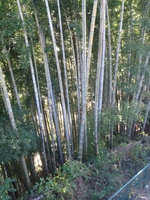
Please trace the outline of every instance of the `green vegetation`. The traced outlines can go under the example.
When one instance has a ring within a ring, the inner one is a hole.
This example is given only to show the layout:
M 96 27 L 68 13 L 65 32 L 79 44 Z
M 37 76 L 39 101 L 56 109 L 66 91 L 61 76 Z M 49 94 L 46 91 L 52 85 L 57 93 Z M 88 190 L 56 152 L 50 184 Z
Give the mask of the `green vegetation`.
M 13 185 L 12 183 L 16 181 L 15 179 L 6 178 L 4 182 L 2 180 L 0 183 L 1 184 L 0 189 L 0 199 L 10 200 L 11 198 L 9 194 L 15 192 L 16 190 Z
M 5 200 L 10 199 L 14 200 L 23 199 L 80 199 L 106 199 L 136 173 L 142 167 L 149 162 L 150 94 L 150 0 L 114 0 L 43 0 L 34 0 L 30 1 L 20 0 L 1 0 L 0 5 L 0 125 L 0 199 Z
M 40 182 L 36 184 L 30 192 L 25 198 L 28 199 L 37 197 L 41 195 L 42 200 L 46 200 L 50 199 L 54 200 L 59 199 L 57 200 L 68 199 L 73 200 L 77 199 L 90 200 L 107 199 L 114 193 L 119 189 L 128 181 L 148 163 L 150 162 L 150 137 L 144 136 L 141 140 L 125 143 L 120 145 L 112 150 L 111 152 L 103 147 L 98 157 L 93 158 L 85 164 L 83 164 L 77 161 L 70 161 L 64 164 L 62 168 L 60 168 L 55 172 L 54 176 L 50 176 L 45 179 L 40 179 Z

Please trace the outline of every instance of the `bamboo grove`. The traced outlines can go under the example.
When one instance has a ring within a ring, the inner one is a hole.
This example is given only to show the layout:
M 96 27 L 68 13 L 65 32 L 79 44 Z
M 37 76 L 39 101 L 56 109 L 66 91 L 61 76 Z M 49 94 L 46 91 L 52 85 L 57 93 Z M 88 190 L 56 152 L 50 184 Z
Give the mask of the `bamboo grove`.
M 30 188 L 40 175 L 45 176 L 52 173 L 67 160 L 75 160 L 85 161 L 90 157 L 99 154 L 102 144 L 107 143 L 107 147 L 112 148 L 115 136 L 125 136 L 132 139 L 136 136 L 138 130 L 148 133 L 147 129 L 149 122 L 150 96 L 149 91 L 150 83 L 149 79 L 150 73 L 149 63 L 150 51 L 150 11 L 150 0 L 113 0 L 48 0 L 30 0 L 1 0 L 0 5 L 0 74 L 0 166 L 1 179 L 16 177 L 17 181 L 17 187 L 19 192 L 22 183 L 25 190 Z M 41 167 L 37 168 L 34 160 L 38 154 L 41 161 Z

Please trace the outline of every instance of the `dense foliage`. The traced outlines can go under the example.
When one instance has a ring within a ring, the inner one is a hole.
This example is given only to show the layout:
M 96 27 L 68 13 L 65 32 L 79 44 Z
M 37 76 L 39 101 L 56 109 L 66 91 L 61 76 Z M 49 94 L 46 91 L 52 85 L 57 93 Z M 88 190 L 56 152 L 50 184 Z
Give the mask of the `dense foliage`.
M 0 199 L 15 199 L 23 195 L 26 190 L 29 196 L 41 196 L 48 199 L 101 199 L 107 197 L 123 184 L 122 179 L 118 174 L 123 174 L 124 166 L 120 163 L 122 159 L 111 150 L 130 141 L 139 139 L 142 135 L 149 135 L 150 85 L 150 71 L 149 67 L 150 47 L 150 0 L 127 1 L 121 0 L 114 1 L 108 0 L 54 0 L 34 0 L 30 1 L 18 0 L 1 0 L 0 6 L 0 90 Z M 129 153 L 132 157 L 129 162 L 130 168 L 129 178 L 146 163 L 144 159 L 149 156 L 147 152 L 148 148 L 141 145 L 133 148 Z M 136 161 L 137 169 L 134 170 L 132 159 Z M 118 175 L 116 182 L 111 181 Z
M 150 142 L 150 138 L 146 136 L 140 136 L 140 140 L 132 142 L 127 141 L 123 143 L 116 148 L 115 147 L 111 153 L 104 146 L 102 149 L 99 157 L 94 157 L 89 160 L 86 165 L 76 161 L 70 161 L 64 164 L 63 168 L 56 171 L 53 177 L 49 176 L 46 180 L 40 178 L 40 182 L 36 184 L 30 194 L 26 195 L 26 199 L 41 197 L 43 199 L 73 199 L 93 200 L 102 199 L 107 199 L 127 182 L 147 164 L 150 160 L 150 148 L 149 146 Z M 143 178 L 141 182 L 134 183 L 135 188 L 131 189 L 131 192 L 134 198 L 137 194 L 132 191 L 133 189 L 138 190 L 139 184 L 143 189 Z M 127 196 L 131 194 L 126 192 Z M 144 183 L 147 184 L 147 182 Z

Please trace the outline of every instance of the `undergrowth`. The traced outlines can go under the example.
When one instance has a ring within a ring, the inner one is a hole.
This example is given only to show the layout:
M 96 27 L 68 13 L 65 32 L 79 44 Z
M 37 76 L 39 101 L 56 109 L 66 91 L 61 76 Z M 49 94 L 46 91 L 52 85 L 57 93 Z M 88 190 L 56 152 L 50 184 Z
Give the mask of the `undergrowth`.
M 56 171 L 54 176 L 49 176 L 46 180 L 42 179 L 34 187 L 29 196 L 26 196 L 26 199 L 31 199 L 37 196 L 41 195 L 41 199 L 46 200 L 101 200 L 105 200 L 107 199 L 128 181 L 141 169 L 150 161 L 150 137 L 144 137 L 141 141 L 131 142 L 125 145 L 116 148 L 111 151 L 107 150 L 102 147 L 98 156 L 89 160 L 86 164 L 76 161 L 69 161 Z

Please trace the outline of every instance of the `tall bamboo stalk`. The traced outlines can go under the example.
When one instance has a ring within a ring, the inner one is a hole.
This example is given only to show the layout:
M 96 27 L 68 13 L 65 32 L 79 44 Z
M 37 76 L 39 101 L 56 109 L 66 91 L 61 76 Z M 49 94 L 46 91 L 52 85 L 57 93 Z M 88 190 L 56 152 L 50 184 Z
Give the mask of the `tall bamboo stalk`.
M 136 108 L 136 107 L 139 103 L 140 102 L 140 98 L 139 98 L 142 91 L 143 82 L 145 75 L 145 69 L 147 68 L 150 56 L 150 52 L 149 51 L 146 57 L 145 63 L 144 65 L 142 74 L 138 83 L 138 90 L 136 94 L 134 95 L 133 99 L 133 103 L 135 108 L 134 109 L 137 109 L 137 112 L 138 110 L 137 108 L 139 107 L 139 106 Z M 129 123 L 128 124 L 128 136 L 131 137 L 132 131 L 134 129 L 133 127 L 135 126 L 135 122 L 133 121 L 135 121 L 134 116 L 130 116 L 132 117 Z
M 30 51 L 29 52 L 28 50 L 28 55 L 30 66 L 31 73 L 33 85 L 34 86 L 34 90 L 36 102 L 37 109 L 38 113 L 38 117 L 40 126 L 40 129 L 42 140 L 43 155 L 45 168 L 46 174 L 48 174 L 49 173 L 47 161 L 46 154 L 45 145 L 44 136 L 43 129 L 44 131 L 43 122 L 43 118 L 40 108 L 40 103 L 39 99 L 37 86 L 36 81 L 34 70 L 33 63 Z M 20 2 L 21 1 L 17 0 L 17 2 L 19 13 L 22 23 L 24 36 L 26 47 L 29 50 L 29 44 L 28 40 L 27 33 L 25 26 L 23 14 L 21 8 Z
M 14 77 L 14 73 L 13 72 L 12 67 L 9 56 L 8 57 L 8 53 L 3 41 L 1 42 L 3 42 L 4 50 L 8 64 L 9 69 L 13 85 L 13 87 L 14 89 L 17 102 L 18 105 L 21 111 L 22 108 L 19 96 L 17 87 L 16 82 Z M 34 177 L 35 182 L 37 179 L 36 173 L 34 165 L 32 156 L 30 154 L 29 158 L 30 156 L 30 160 L 32 171 L 32 173 Z
M 125 0 L 122 0 L 122 4 L 120 18 L 120 23 L 118 35 L 118 41 L 116 53 L 115 68 L 114 77 L 113 92 L 112 101 L 112 105 L 113 107 L 115 103 L 116 91 L 117 80 L 118 70 L 119 62 L 120 48 L 121 40 L 122 30 L 123 22 L 124 8 L 124 4 Z
M 105 1 L 106 0 L 102 0 L 101 2 L 100 9 L 100 18 L 99 35 L 99 41 L 98 52 L 97 65 L 96 80 L 95 97 L 94 114 L 94 127 L 95 145 L 95 151 L 97 155 L 99 151 L 98 138 L 98 129 L 99 119 L 99 115 L 101 111 L 102 105 L 102 92 L 103 88 L 104 70 L 104 65 L 105 47 L 105 4 L 106 6 Z
M 64 96 L 64 92 L 63 87 L 61 74 L 59 61 L 57 49 L 56 41 L 54 33 L 53 25 L 52 21 L 51 14 L 49 6 L 48 0 L 45 0 L 46 9 L 49 23 L 50 33 L 51 31 L 52 40 L 54 51 L 56 63 L 58 75 L 60 91 L 61 100 L 63 112 L 64 118 L 64 122 L 66 137 L 67 143 L 68 157 L 71 161 L 72 158 L 71 147 L 70 137 L 69 139 L 70 131 L 68 125 L 68 119 L 66 109 L 65 101 Z
M 102 52 L 101 61 L 100 66 L 101 64 L 100 75 L 99 91 L 98 110 L 100 114 L 102 110 L 103 93 L 103 90 L 104 76 L 105 59 L 105 49 L 106 45 L 105 38 L 105 28 L 106 18 L 105 20 L 106 14 L 106 4 L 105 0 L 103 1 L 102 2 L 102 16 L 103 14 L 102 19 Z
M 95 26 L 96 16 L 97 10 L 98 0 L 94 0 L 93 5 L 92 16 L 90 28 L 90 33 L 88 45 L 87 61 L 86 66 L 87 64 L 86 69 L 86 93 L 88 90 L 88 86 L 89 76 L 90 68 L 91 60 L 92 52 L 93 42 L 94 34 Z
M 4 77 L 3 78 L 3 74 L 1 66 L 0 67 L 0 84 L 2 88 L 3 94 L 3 98 L 5 102 L 6 109 L 8 113 L 11 123 L 13 130 L 17 132 L 15 133 L 18 134 L 17 127 L 14 116 L 11 104 L 8 93 Z M 25 159 L 22 153 L 21 158 L 21 164 L 23 171 L 25 179 L 26 185 L 26 186 L 29 190 L 31 186 L 31 184 L 29 176 L 27 167 Z
M 109 98 L 108 103 L 109 101 L 110 114 L 112 111 L 112 97 L 113 93 L 112 84 L 112 51 L 111 36 L 110 20 L 109 14 L 108 3 L 108 1 L 106 0 L 106 13 L 107 19 L 108 39 L 108 54 L 109 60 L 108 58 L 109 68 Z M 111 124 L 109 126 L 110 145 L 109 145 L 111 149 L 113 142 L 113 128 Z
M 44 106 L 42 102 L 42 101 L 41 97 L 40 99 L 41 95 L 40 87 L 39 83 L 39 79 L 37 67 L 35 55 L 33 44 L 32 40 L 31 38 L 32 51 L 34 64 L 35 72 L 36 80 L 38 89 L 39 99 L 41 113 L 43 117 L 43 126 L 44 130 L 45 142 L 45 146 L 47 150 L 47 155 L 48 159 L 47 159 L 49 162 L 49 164 L 48 167 L 49 165 L 52 171 L 52 167 L 51 156 L 50 151 L 49 138 L 46 126 L 46 123 L 44 115 Z
M 74 155 L 74 147 L 73 143 L 72 128 L 72 122 L 70 108 L 69 98 L 68 83 L 67 71 L 66 66 L 66 57 L 65 52 L 64 39 L 63 35 L 62 22 L 61 15 L 60 4 L 59 0 L 57 0 L 58 14 L 59 18 L 60 30 L 61 40 L 62 52 L 63 58 L 64 74 L 65 89 L 66 99 L 66 103 L 68 118 L 68 123 L 70 131 L 70 136 L 69 134 L 71 146 L 72 156 Z
M 142 133 L 145 129 L 146 125 L 148 117 L 148 116 L 150 109 L 150 100 L 149 100 L 146 111 L 144 119 L 144 121 L 141 131 Z
M 111 105 L 112 101 L 112 52 L 111 37 L 111 32 L 109 14 L 108 4 L 107 0 L 106 1 L 106 13 L 107 19 L 108 33 L 108 47 L 109 51 L 108 49 L 109 61 L 109 105 Z
M 81 120 L 80 130 L 79 143 L 79 160 L 82 161 L 83 153 L 83 141 L 85 132 L 86 120 L 86 0 L 82 0 L 82 69 L 81 73 L 82 87 L 82 103 Z
M 14 90 L 15 91 L 15 95 L 17 100 L 17 105 L 18 103 L 19 108 L 21 108 L 21 104 L 20 99 L 18 93 L 18 89 L 17 88 L 15 79 L 13 73 L 11 64 L 10 60 L 8 56 L 8 53 L 3 41 L 2 40 L 4 50 L 6 57 L 9 69 L 12 81 Z
M 79 57 L 80 57 L 79 52 L 78 44 L 77 44 L 78 42 L 77 35 L 75 35 L 74 31 L 73 33 L 69 25 L 69 21 L 67 16 L 66 13 L 65 13 L 65 17 L 66 19 L 67 25 L 69 32 L 70 36 L 71 50 L 72 51 L 71 54 L 73 55 L 73 59 L 71 59 L 71 66 L 74 66 L 75 82 L 76 89 L 77 107 L 77 118 L 74 122 L 73 120 L 75 127 L 74 126 L 74 131 L 75 131 L 79 132 L 80 120 L 81 104 L 80 106 L 81 92 L 80 86 L 81 84 L 81 78 L 79 66 L 80 65 L 79 62 L 80 64 Z M 74 144 L 78 146 L 78 138 L 76 135 L 76 140 L 77 144 Z M 73 75 L 71 79 L 72 81 L 73 84 Z M 72 115 L 74 119 L 74 115 Z M 76 22 L 76 17 L 75 20 Z M 65 12 L 65 9 L 64 11 Z
M 55 144 L 54 140 L 55 129 L 56 131 L 57 139 L 58 151 L 60 160 L 60 164 L 62 165 L 64 161 L 63 160 L 63 154 L 61 144 L 60 134 L 59 123 L 58 121 L 56 108 L 54 100 L 52 84 L 51 80 L 51 76 L 49 66 L 49 61 L 47 52 L 45 51 L 46 47 L 46 43 L 44 35 L 42 28 L 39 23 L 37 11 L 34 4 L 35 17 L 37 25 L 39 35 L 41 46 L 42 51 L 43 55 L 44 64 L 46 80 L 47 84 L 48 100 L 49 117 L 51 126 L 52 145 L 53 152 L 53 156 L 54 168 L 56 167 L 55 148 Z M 53 121 L 53 117 L 54 115 L 54 119 Z M 54 126 L 55 123 L 55 128 Z

